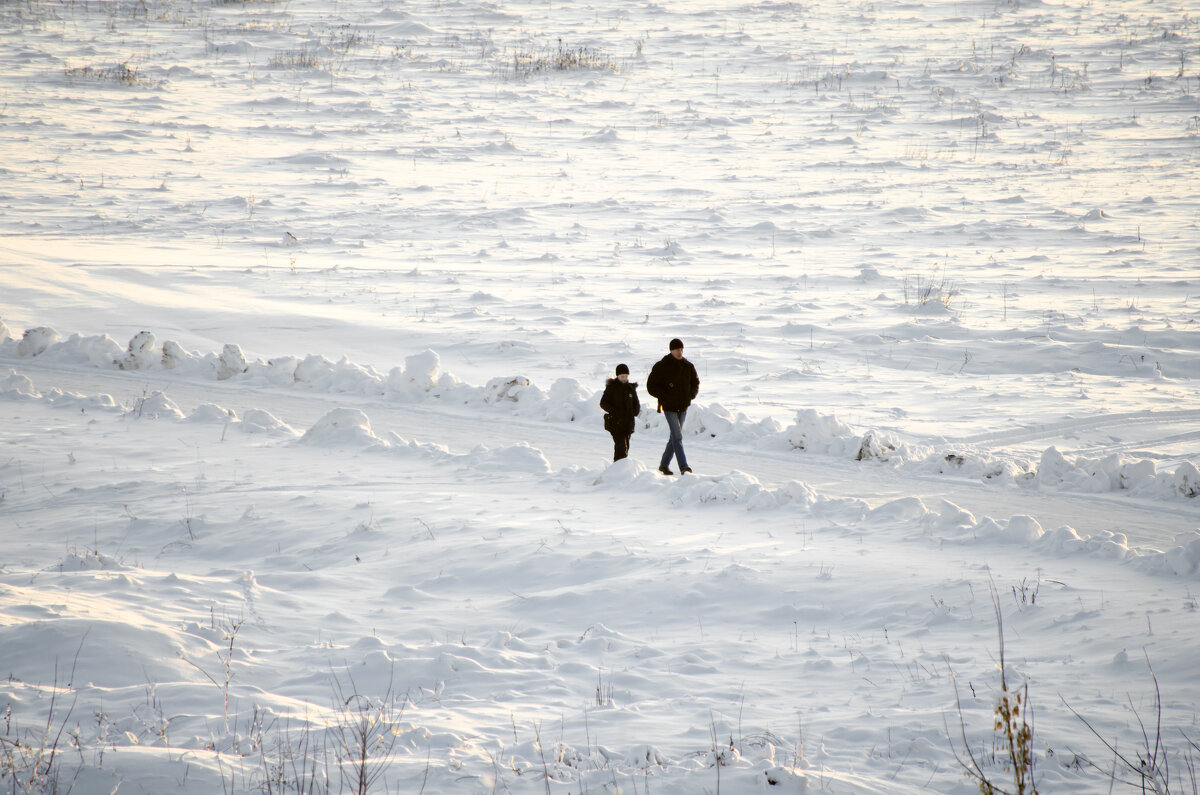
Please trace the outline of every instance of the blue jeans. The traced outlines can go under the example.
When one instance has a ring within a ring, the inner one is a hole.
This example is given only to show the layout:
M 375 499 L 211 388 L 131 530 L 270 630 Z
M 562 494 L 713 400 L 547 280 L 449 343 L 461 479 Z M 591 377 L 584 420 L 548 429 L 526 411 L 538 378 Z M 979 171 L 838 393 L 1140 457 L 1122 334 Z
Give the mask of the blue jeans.
M 667 421 L 669 429 L 669 438 L 660 463 L 660 468 L 667 468 L 674 456 L 681 472 L 686 469 L 690 469 L 687 462 L 682 442 L 682 429 L 686 416 L 686 410 L 679 412 L 664 411 L 663 413 Z

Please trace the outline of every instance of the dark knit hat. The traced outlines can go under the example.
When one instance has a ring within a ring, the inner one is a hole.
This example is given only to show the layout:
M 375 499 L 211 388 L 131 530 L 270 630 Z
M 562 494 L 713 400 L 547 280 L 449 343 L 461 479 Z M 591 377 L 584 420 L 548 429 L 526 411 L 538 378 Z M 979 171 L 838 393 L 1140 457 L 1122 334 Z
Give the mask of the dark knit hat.
M 670 350 L 681 349 L 685 348 L 683 343 L 680 339 L 676 338 L 671 340 L 669 347 Z
M 623 374 L 628 375 L 630 371 L 627 365 L 623 363 L 616 365 L 615 374 L 619 376 Z

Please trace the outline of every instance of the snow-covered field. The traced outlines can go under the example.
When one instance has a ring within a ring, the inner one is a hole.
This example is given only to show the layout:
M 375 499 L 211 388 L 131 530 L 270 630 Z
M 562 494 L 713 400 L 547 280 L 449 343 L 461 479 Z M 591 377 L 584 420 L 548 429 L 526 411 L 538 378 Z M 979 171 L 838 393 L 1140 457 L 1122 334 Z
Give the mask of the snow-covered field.
M 1200 685 L 1200 14 L 1185 0 L 620 3 L 318 0 L 20 0 L 0 7 L 0 791 L 99 793 L 369 792 L 438 793 L 965 793 L 979 791 L 960 766 L 965 739 L 987 775 L 1006 781 L 992 715 L 1001 691 L 997 606 L 1002 616 L 1007 685 L 1029 696 L 1039 791 L 1106 793 L 1168 776 L 1170 792 L 1196 792 Z M 629 459 L 612 465 L 598 395 L 619 361 L 641 382 L 677 336 L 702 378 L 684 439 L 695 475 L 667 479 L 655 472 L 667 429 L 648 395 Z

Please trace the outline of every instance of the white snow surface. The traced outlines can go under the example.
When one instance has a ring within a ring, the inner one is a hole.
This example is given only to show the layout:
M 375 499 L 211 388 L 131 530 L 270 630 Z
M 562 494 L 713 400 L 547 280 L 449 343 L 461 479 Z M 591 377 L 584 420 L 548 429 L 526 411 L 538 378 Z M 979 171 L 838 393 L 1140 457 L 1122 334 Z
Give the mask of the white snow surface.
M 1200 636 L 1200 20 L 1183 0 L 562 3 L 210 0 L 0 3 L 0 791 L 102 793 L 971 793 L 964 746 L 1003 784 L 993 725 L 1003 644 L 1006 682 L 1029 696 L 1039 791 L 1106 794 L 1169 781 L 1180 792 L 1200 757 L 1195 656 Z M 657 473 L 667 427 L 646 392 L 629 459 L 613 463 L 597 398 L 618 362 L 640 383 L 676 336 L 702 379 L 683 431 L 693 475 Z M 1106 744 L 1145 756 L 1146 729 L 1157 766 L 1123 771 Z M 356 728 L 368 737 L 365 770 L 351 761 Z

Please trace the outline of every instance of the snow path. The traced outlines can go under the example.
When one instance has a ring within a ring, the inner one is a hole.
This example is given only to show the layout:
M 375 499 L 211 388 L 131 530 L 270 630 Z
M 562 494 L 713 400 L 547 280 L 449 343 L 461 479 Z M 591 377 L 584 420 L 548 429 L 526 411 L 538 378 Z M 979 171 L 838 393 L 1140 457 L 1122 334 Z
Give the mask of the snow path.
M 238 384 L 234 381 L 199 381 L 157 371 L 131 372 L 83 369 L 22 359 L 5 363 L 30 377 L 41 392 L 55 389 L 83 394 L 108 393 L 120 402 L 130 402 L 150 392 L 162 391 L 189 413 L 198 404 L 210 402 L 235 410 L 240 416 L 250 409 L 265 409 L 294 428 L 306 429 L 335 407 L 354 407 L 366 413 L 377 433 L 392 432 L 403 437 L 467 452 L 481 443 L 492 447 L 526 443 L 540 450 L 554 468 L 603 466 L 608 461 L 610 437 L 591 423 L 555 423 L 510 416 L 500 407 L 484 410 L 440 404 L 395 404 L 384 399 Z M 1168 549 L 1177 534 L 1200 527 L 1200 516 L 1192 503 L 1142 499 L 1123 494 L 1088 494 L 1020 488 L 947 475 L 927 475 L 828 456 L 749 449 L 739 445 L 714 443 L 703 436 L 686 439 L 691 464 L 699 474 L 718 474 L 736 470 L 752 475 L 765 485 L 800 480 L 829 498 L 861 498 L 873 507 L 900 497 L 915 496 L 930 504 L 945 499 L 981 518 L 989 516 L 1002 521 L 1019 514 L 1032 516 L 1047 530 L 1068 525 L 1084 538 L 1106 531 L 1125 533 L 1132 545 Z M 1044 429 L 1056 433 L 1068 426 L 1093 428 L 1111 423 L 1147 422 L 1168 419 L 1178 423 L 1200 412 L 1179 411 L 1166 418 L 1133 414 L 1084 418 Z M 651 430 L 634 434 L 631 455 L 649 468 L 655 467 L 665 441 L 664 433 Z M 979 434 L 963 442 L 1025 442 L 1038 438 L 1037 429 L 1026 432 Z

